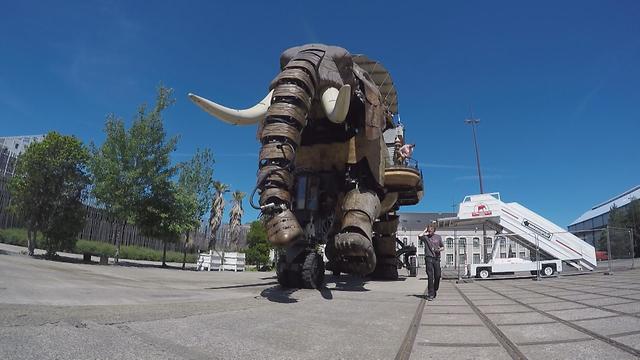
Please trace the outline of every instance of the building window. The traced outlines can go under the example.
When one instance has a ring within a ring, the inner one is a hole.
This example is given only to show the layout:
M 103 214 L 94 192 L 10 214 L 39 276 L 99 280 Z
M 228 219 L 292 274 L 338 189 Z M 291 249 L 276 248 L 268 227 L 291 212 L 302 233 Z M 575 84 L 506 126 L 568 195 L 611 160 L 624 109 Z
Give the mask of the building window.
M 501 252 L 500 254 L 500 258 L 507 258 L 507 254 L 505 252 Z
M 480 262 L 480 255 L 479 253 L 475 253 L 474 255 L 473 253 L 473 264 L 479 264 Z
M 446 254 L 446 265 L 453 265 L 453 254 Z
M 526 259 L 526 255 L 524 251 L 520 251 L 519 253 L 519 257 L 522 259 Z
M 446 247 L 449 248 L 453 248 L 453 239 L 449 237 L 450 238 L 446 238 Z
M 460 249 L 465 249 L 466 247 L 466 238 L 460 238 L 459 241 L 459 245 Z
M 459 265 L 465 265 L 466 263 L 466 257 L 463 253 L 463 255 L 459 255 Z
M 476 237 L 474 237 L 473 240 L 473 248 L 475 249 L 479 248 L 479 241 L 480 239 Z

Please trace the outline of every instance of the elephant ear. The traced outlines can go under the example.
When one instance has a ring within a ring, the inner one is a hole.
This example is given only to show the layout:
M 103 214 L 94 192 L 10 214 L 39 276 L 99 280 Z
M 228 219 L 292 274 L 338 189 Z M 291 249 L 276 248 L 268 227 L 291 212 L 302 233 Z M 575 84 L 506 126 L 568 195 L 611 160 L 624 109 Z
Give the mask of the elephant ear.
M 359 65 L 354 65 L 354 73 L 360 82 L 365 96 L 365 135 L 368 140 L 375 140 L 381 136 L 386 123 L 385 116 L 385 108 L 382 102 L 381 94 L 377 85 L 373 81 L 367 72 L 365 72 Z

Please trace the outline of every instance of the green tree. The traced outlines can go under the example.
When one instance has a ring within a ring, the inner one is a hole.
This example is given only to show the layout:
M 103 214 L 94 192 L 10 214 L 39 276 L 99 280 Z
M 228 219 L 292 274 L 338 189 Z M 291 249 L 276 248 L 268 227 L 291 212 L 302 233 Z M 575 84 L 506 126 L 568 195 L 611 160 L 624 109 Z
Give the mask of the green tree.
M 82 142 L 73 136 L 65 136 L 51 131 L 42 142 L 31 144 L 21 156 L 14 176 L 11 180 L 9 186 L 13 202 L 12 209 L 25 219 L 28 230 L 28 253 L 33 256 L 35 245 L 35 237 L 38 231 L 43 232 L 45 248 L 49 257 L 54 256 L 57 251 L 70 249 L 74 247 L 77 235 L 84 225 L 84 206 L 82 202 L 89 179 L 86 165 L 90 155 Z
M 635 257 L 640 257 L 640 199 L 632 198 L 632 199 L 629 205 L 628 215 L 630 218 L 629 222 L 633 231 L 634 253 Z
M 155 233 L 153 225 L 147 222 L 159 213 L 166 214 L 161 208 L 172 201 L 167 201 L 171 197 L 171 178 L 177 170 L 170 163 L 170 154 L 176 149 L 177 137 L 167 138 L 163 125 L 162 114 L 174 101 L 171 89 L 159 86 L 154 107 L 149 112 L 145 104 L 140 105 L 130 129 L 126 129 L 123 120 L 113 115 L 108 116 L 105 126 L 106 140 L 100 147 L 92 146 L 93 155 L 90 165 L 94 186 L 92 194 L 114 219 L 114 226 L 116 221 L 122 222 L 122 235 L 127 224 L 144 222 L 146 226 L 141 229 L 145 235 Z M 121 238 L 116 231 L 116 260 L 118 262 Z M 156 205 L 160 208 L 155 208 L 149 205 Z
M 156 186 L 154 190 L 154 195 L 144 198 L 142 205 L 145 209 L 138 214 L 138 224 L 143 234 L 163 240 L 163 247 L 162 266 L 166 268 L 166 249 L 168 243 L 174 243 L 179 241 L 182 235 L 194 227 L 194 219 L 193 215 L 196 211 L 197 207 L 197 203 L 194 196 L 183 191 L 174 182 L 169 182 L 161 186 Z
M 239 226 L 241 225 L 241 219 L 244 212 L 242 206 L 242 201 L 245 196 L 243 192 L 236 190 L 232 195 L 233 205 L 230 211 L 230 221 L 229 221 L 232 244 L 231 244 L 233 248 L 237 251 L 238 247 Z
M 190 232 L 196 230 L 200 224 L 210 205 L 213 195 L 213 166 L 215 162 L 211 150 L 209 149 L 202 150 L 198 149 L 192 159 L 179 165 L 179 172 L 178 189 L 186 196 L 191 196 L 195 206 L 191 207 L 193 211 L 191 215 L 192 223 L 186 224 L 185 239 L 183 246 L 183 261 L 182 268 L 185 268 L 187 246 L 188 246 Z
M 210 211 L 209 222 L 209 229 L 210 233 L 208 250 L 214 250 L 216 246 L 217 240 L 217 232 L 222 222 L 225 204 L 224 195 L 225 193 L 229 192 L 229 186 L 218 181 L 215 181 L 213 187 L 214 185 L 215 194 L 212 203 Z
M 266 229 L 262 221 L 257 220 L 252 222 L 247 237 L 248 247 L 246 251 L 246 263 L 255 265 L 258 270 L 269 264 L 269 254 L 272 247 L 271 246 L 267 239 L 267 234 Z
M 631 238 L 633 238 L 634 255 L 639 257 L 640 245 L 640 239 L 638 239 L 640 232 L 640 224 L 638 216 L 640 216 L 640 200 L 633 198 L 630 203 L 622 207 L 612 207 L 609 214 L 608 226 L 613 228 L 609 230 L 613 256 L 628 256 L 630 251 Z M 616 249 L 621 249 L 623 252 L 616 251 Z M 604 244 L 606 247 L 606 238 Z M 629 231 L 633 232 L 630 235 Z

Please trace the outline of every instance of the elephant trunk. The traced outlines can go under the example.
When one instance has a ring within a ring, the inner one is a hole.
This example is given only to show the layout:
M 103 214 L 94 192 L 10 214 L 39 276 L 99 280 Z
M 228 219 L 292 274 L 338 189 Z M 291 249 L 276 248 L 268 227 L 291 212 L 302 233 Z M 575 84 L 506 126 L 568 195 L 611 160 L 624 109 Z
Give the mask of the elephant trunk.
M 318 49 L 309 49 L 301 52 L 292 58 L 272 83 L 273 96 L 265 118 L 258 131 L 262 147 L 260 153 L 257 186 L 260 192 L 260 205 L 266 221 L 268 240 L 275 245 L 285 245 L 303 234 L 303 230 L 291 209 L 291 194 L 295 156 L 296 151 L 301 142 L 301 132 L 306 125 L 308 116 L 317 86 L 317 70 L 325 51 Z

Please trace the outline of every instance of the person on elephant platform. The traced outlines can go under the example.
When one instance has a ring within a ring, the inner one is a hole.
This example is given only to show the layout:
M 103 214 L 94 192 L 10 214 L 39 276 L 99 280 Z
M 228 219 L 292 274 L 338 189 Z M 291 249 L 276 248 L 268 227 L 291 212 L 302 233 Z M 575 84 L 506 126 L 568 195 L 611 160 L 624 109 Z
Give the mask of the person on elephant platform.
M 415 144 L 406 144 L 401 147 L 399 151 L 401 162 L 404 165 L 406 165 L 407 159 L 411 158 L 413 153 L 413 150 L 415 146 Z

